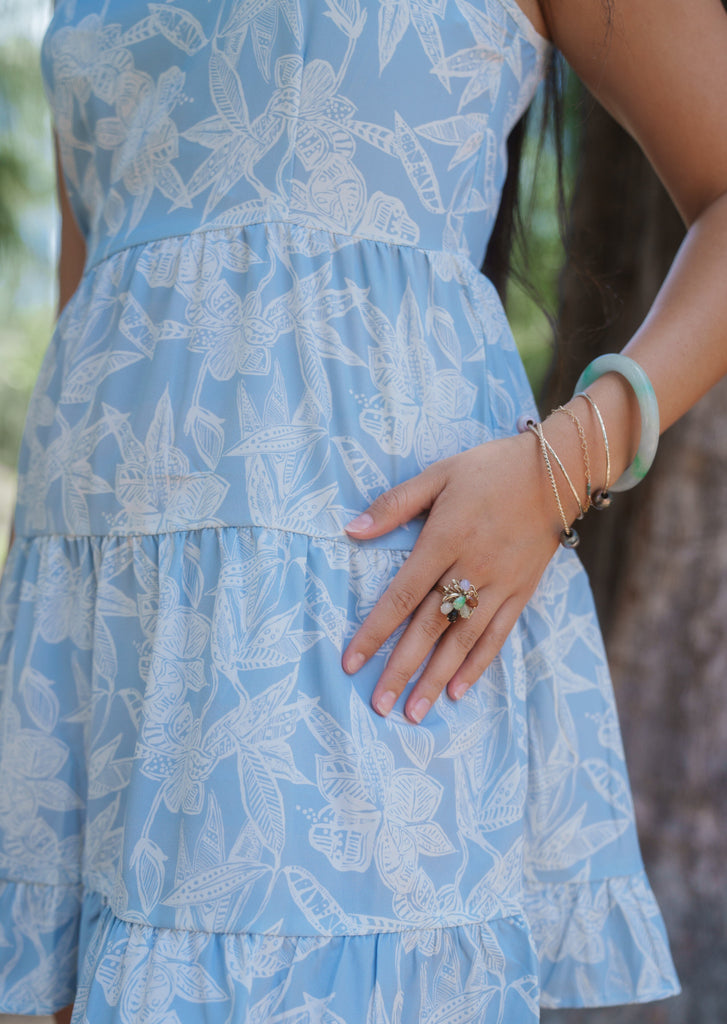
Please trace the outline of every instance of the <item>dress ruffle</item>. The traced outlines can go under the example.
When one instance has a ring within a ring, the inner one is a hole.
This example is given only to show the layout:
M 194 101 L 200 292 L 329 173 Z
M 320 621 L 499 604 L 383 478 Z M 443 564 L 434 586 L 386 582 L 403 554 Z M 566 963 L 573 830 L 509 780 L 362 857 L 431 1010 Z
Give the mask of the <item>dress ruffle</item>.
M 238 1022 L 257 1021 L 264 1005 L 268 1015 L 319 1010 L 323 1022 L 353 1021 L 351 1005 L 367 1008 L 360 1019 L 393 1020 L 405 997 L 410 1020 L 421 1020 L 435 1005 L 442 1023 L 466 1013 L 482 1024 L 501 1020 L 538 1021 L 538 1005 L 551 1008 L 646 1002 L 679 993 L 659 913 L 643 875 L 591 883 L 556 884 L 525 895 L 532 931 L 521 918 L 499 918 L 477 925 L 348 936 L 309 936 L 220 933 L 155 928 L 120 920 L 97 893 L 87 893 L 81 901 L 79 888 L 10 883 L 0 888 L 0 915 L 13 926 L 0 945 L 0 963 L 4 982 L 0 1004 L 3 1012 L 44 1014 L 76 1000 L 74 1023 L 182 1020 L 202 1003 L 209 1021 L 228 1021 L 232 1007 Z M 77 992 L 75 983 L 79 922 L 84 953 Z
M 546 48 L 513 0 L 402 5 L 360 2 L 210 5 L 76 0 L 58 4 L 43 52 L 69 195 L 87 242 L 87 271 L 54 332 L 30 406 L 20 458 L 16 537 L 0 590 L 0 877 L 7 881 L 0 960 L 0 1009 L 36 1013 L 75 999 L 75 1024 L 527 1024 L 537 1021 L 540 1000 L 536 943 L 540 943 L 546 1001 L 606 1002 L 674 992 L 659 919 L 644 881 L 611 686 L 590 592 L 575 554 L 559 550 L 497 659 L 460 701 L 439 698 L 420 727 L 404 719 L 403 698 L 385 720 L 369 704 L 399 629 L 354 677 L 342 672 L 341 651 L 413 550 L 422 519 L 366 544 L 347 539 L 343 523 L 383 493 L 447 457 L 515 432 L 518 416 L 536 409 L 498 294 L 478 271 L 498 208 L 509 130 L 527 106 L 544 72 Z M 592 879 L 636 877 L 631 890 Z
M 350 1006 L 365 1006 L 373 991 L 388 1012 L 414 984 L 420 1003 L 411 1020 L 441 1002 L 444 1022 L 457 1005 L 480 1021 L 497 1020 L 503 999 L 518 1007 L 514 1020 L 537 1020 L 537 1008 L 645 1001 L 678 992 L 658 909 L 641 868 L 623 776 L 620 742 L 608 729 L 615 713 L 604 680 L 591 684 L 577 672 L 584 645 L 592 658 L 593 634 L 573 627 L 585 609 L 573 602 L 575 559 L 558 555 L 495 666 L 493 679 L 456 704 L 442 701 L 426 730 L 370 715 L 364 702 L 378 670 L 355 686 L 339 675 L 338 656 L 345 637 L 402 562 L 407 552 L 252 527 L 228 527 L 151 536 L 21 538 L 13 547 L 0 592 L 7 621 L 16 621 L 0 645 L 5 668 L 2 825 L 4 875 L 2 919 L 13 923 L 0 950 L 1 1008 L 9 1012 L 49 1012 L 73 1000 L 76 956 L 81 957 L 77 1021 L 185 1020 L 180 1005 L 205 1000 L 212 1021 L 226 1022 L 232 1005 L 240 1022 L 265 998 L 282 1013 L 339 991 L 347 993 L 348 1016 L 325 1003 L 326 1020 L 358 1024 Z M 562 680 L 566 679 L 577 707 L 586 692 L 591 713 L 580 737 L 590 756 L 562 750 L 563 723 L 570 714 Z M 542 652 L 566 590 L 571 598 L 571 650 L 560 647 L 560 676 Z M 532 779 L 512 761 L 484 778 L 482 730 L 495 762 L 527 743 Z M 250 755 L 245 783 L 260 786 L 254 801 L 224 763 Z M 283 848 L 284 862 L 301 861 L 295 880 L 287 868 L 271 890 L 267 883 Z M 457 883 L 435 887 L 428 874 L 439 858 Z M 599 868 L 611 862 L 630 874 L 592 882 Z M 444 756 L 454 772 L 431 779 L 428 767 Z M 370 771 L 384 771 L 388 787 L 377 799 Z M 294 686 L 287 665 L 302 660 L 308 667 Z M 116 692 L 108 686 L 115 673 L 136 683 Z M 321 703 L 304 694 L 306 678 L 315 678 Z M 130 1014 L 134 999 L 149 1000 L 140 1019 Z M 229 683 L 246 670 L 246 694 Z M 285 750 L 298 729 L 296 761 Z M 467 851 L 464 864 L 454 856 L 453 841 Z M 523 858 L 520 819 L 528 824 Z M 420 850 L 395 861 L 415 841 Z M 210 705 L 210 670 L 217 681 Z M 337 707 L 335 723 L 323 707 Z
M 74 1001 L 76 989 L 79 926 L 81 906 L 81 886 L 48 885 L 20 882 L 0 882 L 0 1013 L 31 1015 L 51 1014 Z
M 73 1024 L 145 1022 L 191 1020 L 204 1009 L 204 1020 L 218 1024 L 232 1020 L 241 1024 L 277 1019 L 326 1024 L 357 1024 L 373 1020 L 385 1024 L 399 1020 L 444 1022 L 467 1021 L 490 1024 L 505 1020 L 524 1023 L 538 1020 L 536 961 L 528 933 L 521 919 L 497 919 L 481 925 L 345 936 L 302 936 L 251 934 L 217 934 L 146 927 L 121 920 L 93 894 L 85 900 L 84 926 L 90 933 L 85 961 L 82 966 Z
M 525 903 L 540 963 L 541 1006 L 549 1008 L 586 1007 L 647 1002 L 678 994 L 681 989 L 676 979 L 661 916 L 644 872 L 628 876 L 592 881 L 545 884 L 526 890 Z

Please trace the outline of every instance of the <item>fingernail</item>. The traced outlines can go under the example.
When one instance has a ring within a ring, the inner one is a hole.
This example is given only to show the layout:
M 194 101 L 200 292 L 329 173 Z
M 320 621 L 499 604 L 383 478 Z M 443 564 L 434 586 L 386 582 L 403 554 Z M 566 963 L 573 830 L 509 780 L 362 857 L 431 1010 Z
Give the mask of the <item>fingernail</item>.
M 344 526 L 345 532 L 355 532 L 353 533 L 363 532 L 370 528 L 374 522 L 373 517 L 368 513 L 362 513 Z
M 374 704 L 375 709 L 380 715 L 385 716 L 391 711 L 397 699 L 397 695 L 392 691 L 386 691 L 375 699 Z
M 364 654 L 360 652 L 356 652 L 346 658 L 344 665 L 344 670 L 349 674 L 355 674 L 363 665 L 366 659 Z
M 467 691 L 469 687 L 466 682 L 460 681 L 453 686 L 450 691 L 450 695 L 453 700 L 459 700 Z
M 426 698 L 420 698 L 408 712 L 410 718 L 416 723 L 420 723 L 431 707 L 431 702 Z

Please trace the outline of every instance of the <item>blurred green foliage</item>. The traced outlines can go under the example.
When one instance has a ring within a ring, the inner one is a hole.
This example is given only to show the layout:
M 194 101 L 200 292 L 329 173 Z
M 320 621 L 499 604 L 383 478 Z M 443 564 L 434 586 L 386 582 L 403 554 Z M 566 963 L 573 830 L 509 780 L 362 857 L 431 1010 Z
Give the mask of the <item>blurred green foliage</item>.
M 562 225 L 558 209 L 568 211 L 574 186 L 580 138 L 582 86 L 565 64 L 561 63 L 557 72 L 560 81 L 562 136 L 557 144 L 551 120 L 543 126 L 543 88 L 535 101 L 529 117 L 520 170 L 520 205 L 523 228 L 523 245 L 516 245 L 513 255 L 513 274 L 508 286 L 506 308 L 516 341 L 535 395 L 539 396 L 553 357 L 559 298 L 559 278 L 566 256 Z M 563 194 L 559 196 L 558 179 L 559 146 Z
M 554 167 L 549 166 L 551 160 L 544 158 L 544 166 L 538 176 L 532 207 L 526 215 L 526 228 L 528 235 L 528 259 L 521 255 L 515 262 L 515 269 L 518 276 L 511 279 L 508 288 L 506 307 L 517 345 L 533 390 L 536 396 L 540 393 L 551 361 L 554 343 L 553 325 L 557 313 L 558 277 L 563 263 L 564 253 L 553 197 L 556 191 Z M 520 282 L 520 278 L 527 283 L 527 287 Z
M 55 219 L 53 200 L 54 184 L 51 154 L 49 120 L 39 67 L 37 47 L 30 39 L 20 37 L 4 43 L 0 48 L 0 462 L 11 466 L 15 463 L 29 394 L 47 344 L 52 322 L 52 286 L 53 276 L 50 239 Z

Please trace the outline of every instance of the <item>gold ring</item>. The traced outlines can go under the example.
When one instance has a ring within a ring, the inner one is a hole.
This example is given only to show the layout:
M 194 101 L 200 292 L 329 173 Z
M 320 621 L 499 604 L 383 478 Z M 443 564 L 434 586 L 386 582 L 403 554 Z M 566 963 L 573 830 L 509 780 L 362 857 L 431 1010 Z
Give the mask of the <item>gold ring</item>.
M 478 590 L 469 580 L 464 578 L 459 580 L 453 578 L 446 584 L 438 584 L 432 589 L 442 595 L 442 600 L 439 611 L 446 616 L 451 623 L 461 617 L 467 620 L 478 605 Z

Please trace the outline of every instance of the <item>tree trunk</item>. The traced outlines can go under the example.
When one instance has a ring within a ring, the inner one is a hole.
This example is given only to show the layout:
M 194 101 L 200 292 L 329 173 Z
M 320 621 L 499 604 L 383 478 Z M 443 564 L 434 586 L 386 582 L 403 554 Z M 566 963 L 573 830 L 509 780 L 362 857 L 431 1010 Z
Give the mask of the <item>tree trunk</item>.
M 590 1011 L 553 1011 L 542 1015 L 547 1024 L 723 1024 L 727 1002 L 727 786 L 727 495 L 727 381 L 723 381 L 663 438 L 654 468 L 637 490 L 617 495 L 610 510 L 592 514 L 580 526 L 583 560 L 589 571 L 604 629 L 616 689 L 645 862 L 664 914 L 684 992 L 680 997 L 657 1004 Z M 606 283 L 605 293 L 569 266 L 563 276 L 561 322 L 568 352 L 560 389 L 550 395 L 553 402 L 569 397 L 580 369 L 598 353 L 619 350 L 644 316 L 684 232 L 668 198 L 633 143 L 600 108 L 591 109 L 585 122 L 580 183 L 573 205 L 575 258 Z

